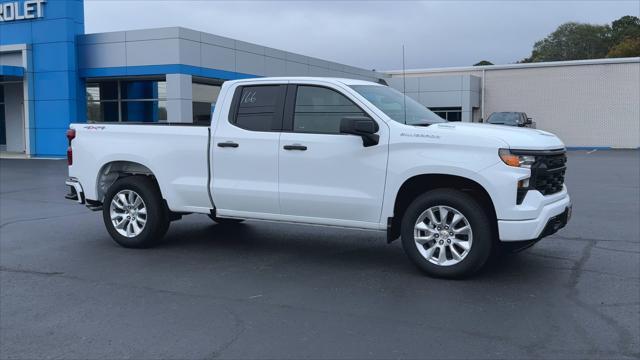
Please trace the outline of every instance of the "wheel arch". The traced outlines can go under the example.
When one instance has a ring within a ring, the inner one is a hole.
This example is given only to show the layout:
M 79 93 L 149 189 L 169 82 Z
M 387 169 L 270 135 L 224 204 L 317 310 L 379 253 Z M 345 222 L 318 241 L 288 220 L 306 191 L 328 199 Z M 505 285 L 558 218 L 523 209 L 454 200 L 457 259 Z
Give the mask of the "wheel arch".
M 492 199 L 489 193 L 481 184 L 474 180 L 463 176 L 447 174 L 421 174 L 407 179 L 400 187 L 395 197 L 393 209 L 393 217 L 388 218 L 387 241 L 391 242 L 400 236 L 400 225 L 405 212 L 412 201 L 418 196 L 428 191 L 439 189 L 453 189 L 462 191 L 469 194 L 481 203 L 482 207 L 490 209 L 489 214 L 494 232 L 497 235 L 497 217 L 495 207 Z
M 134 161 L 120 160 L 106 162 L 98 172 L 95 184 L 96 188 L 97 200 L 100 202 L 104 202 L 104 197 L 108 189 L 119 179 L 123 177 L 140 175 L 149 177 L 155 184 L 162 197 L 162 193 L 156 177 L 153 171 L 148 167 L 140 163 Z

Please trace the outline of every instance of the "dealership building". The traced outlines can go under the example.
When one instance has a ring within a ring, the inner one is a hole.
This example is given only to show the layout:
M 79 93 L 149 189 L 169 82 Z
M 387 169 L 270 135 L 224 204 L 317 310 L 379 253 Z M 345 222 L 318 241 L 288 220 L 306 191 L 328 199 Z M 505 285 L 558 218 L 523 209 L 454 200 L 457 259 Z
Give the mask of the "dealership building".
M 405 92 L 450 121 L 478 121 L 495 111 L 524 111 L 534 118 L 537 127 L 557 133 L 572 147 L 607 147 L 638 148 L 640 141 L 640 58 L 613 59 L 534 64 L 377 72 L 179 27 L 85 34 L 83 4 L 82 0 L 34 0 L 0 1 L 0 151 L 35 157 L 63 156 L 66 149 L 65 131 L 71 122 L 207 122 L 221 85 L 225 80 L 267 76 L 313 76 L 363 79 L 390 85 Z

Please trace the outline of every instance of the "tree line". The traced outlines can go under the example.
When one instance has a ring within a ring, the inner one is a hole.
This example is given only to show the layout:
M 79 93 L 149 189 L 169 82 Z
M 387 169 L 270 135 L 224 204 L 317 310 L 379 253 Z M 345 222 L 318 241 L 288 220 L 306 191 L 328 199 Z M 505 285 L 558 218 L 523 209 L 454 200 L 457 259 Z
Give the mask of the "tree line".
M 608 24 L 603 25 L 569 22 L 561 25 L 545 38 L 535 43 L 530 56 L 518 61 L 518 63 L 526 63 L 606 58 L 635 57 L 640 56 L 640 19 L 635 16 L 624 16 Z M 489 61 L 484 60 L 473 65 L 492 65 Z

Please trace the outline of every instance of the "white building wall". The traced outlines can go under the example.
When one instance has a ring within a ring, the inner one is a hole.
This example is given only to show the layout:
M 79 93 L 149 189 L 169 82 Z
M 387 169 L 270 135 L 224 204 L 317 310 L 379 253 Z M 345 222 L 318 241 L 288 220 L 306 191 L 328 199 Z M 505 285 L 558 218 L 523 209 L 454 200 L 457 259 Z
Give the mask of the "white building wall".
M 625 64 L 611 64 L 499 70 L 486 72 L 485 95 L 485 115 L 497 111 L 524 111 L 536 121 L 537 128 L 547 130 L 556 134 L 569 146 L 578 147 L 582 146 L 628 148 L 636 148 L 640 146 L 640 63 L 627 63 Z

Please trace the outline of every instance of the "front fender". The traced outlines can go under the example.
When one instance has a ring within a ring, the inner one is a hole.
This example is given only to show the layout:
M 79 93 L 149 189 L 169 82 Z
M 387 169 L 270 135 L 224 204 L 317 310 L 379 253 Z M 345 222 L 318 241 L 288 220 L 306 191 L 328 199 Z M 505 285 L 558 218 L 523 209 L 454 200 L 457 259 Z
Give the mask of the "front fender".
M 493 202 L 497 197 L 499 189 L 492 185 L 492 179 L 486 176 L 483 170 L 497 165 L 501 162 L 498 156 L 498 151 L 495 143 L 489 141 L 473 144 L 444 144 L 436 140 L 430 140 L 418 143 L 398 143 L 390 151 L 390 156 L 388 168 L 388 175 L 381 219 L 381 223 L 386 223 L 386 218 L 393 217 L 395 202 L 400 189 L 404 183 L 415 176 L 424 175 L 447 175 L 461 177 L 472 181 L 480 185 L 489 195 Z
M 389 217 L 393 217 L 394 208 L 397 196 L 403 184 L 414 177 L 422 175 L 444 175 L 455 176 L 467 179 L 479 184 L 488 193 L 492 200 L 497 197 L 495 190 L 488 179 L 480 173 L 463 168 L 450 166 L 420 166 L 409 169 L 388 182 L 387 188 L 385 192 L 385 196 L 383 208 L 383 220 Z

